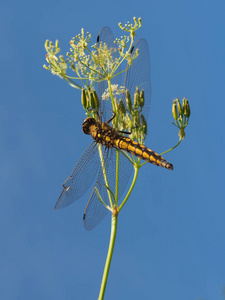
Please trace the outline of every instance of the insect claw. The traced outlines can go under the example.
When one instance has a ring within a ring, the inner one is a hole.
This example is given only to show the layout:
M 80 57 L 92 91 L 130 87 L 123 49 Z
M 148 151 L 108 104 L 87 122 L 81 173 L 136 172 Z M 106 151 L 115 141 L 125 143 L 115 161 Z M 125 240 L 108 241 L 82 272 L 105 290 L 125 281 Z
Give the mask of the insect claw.
M 106 123 L 107 124 L 108 124 L 114 119 L 116 115 L 114 111 L 112 111 L 113 115 Z

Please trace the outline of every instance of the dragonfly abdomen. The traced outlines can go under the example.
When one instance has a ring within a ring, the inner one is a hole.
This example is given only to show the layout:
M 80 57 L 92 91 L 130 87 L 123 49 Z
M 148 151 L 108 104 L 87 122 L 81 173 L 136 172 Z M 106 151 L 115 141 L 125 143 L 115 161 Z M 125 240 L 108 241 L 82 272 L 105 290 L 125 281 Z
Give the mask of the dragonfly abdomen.
M 120 135 L 115 139 L 114 140 L 114 147 L 128 152 L 146 161 L 154 164 L 155 165 L 164 167 L 164 168 L 173 170 L 173 165 L 165 160 L 164 158 L 145 146 L 138 143 L 126 137 L 120 136 Z
M 112 147 L 126 151 L 146 161 L 158 166 L 164 167 L 164 168 L 173 170 L 173 165 L 165 160 L 164 158 L 145 146 L 138 143 L 126 137 L 119 134 L 116 130 L 106 123 L 100 122 L 96 122 L 94 118 L 86 118 L 83 123 L 83 129 L 84 133 L 91 135 L 94 140 L 98 143 L 100 143 L 108 148 L 112 148 Z

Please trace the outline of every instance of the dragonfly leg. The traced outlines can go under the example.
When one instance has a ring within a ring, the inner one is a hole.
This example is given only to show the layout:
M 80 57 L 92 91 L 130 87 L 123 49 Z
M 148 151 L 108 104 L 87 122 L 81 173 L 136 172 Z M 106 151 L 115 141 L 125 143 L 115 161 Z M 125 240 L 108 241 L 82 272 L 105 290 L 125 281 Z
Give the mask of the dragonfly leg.
M 130 135 L 132 133 L 132 129 L 131 131 L 117 131 L 120 133 L 126 134 Z
M 105 123 L 108 124 L 115 118 L 116 115 L 113 111 L 113 116 Z
M 94 108 L 90 108 L 89 111 L 93 111 L 92 110 L 96 113 L 99 123 L 101 121 L 100 116 L 98 110 Z

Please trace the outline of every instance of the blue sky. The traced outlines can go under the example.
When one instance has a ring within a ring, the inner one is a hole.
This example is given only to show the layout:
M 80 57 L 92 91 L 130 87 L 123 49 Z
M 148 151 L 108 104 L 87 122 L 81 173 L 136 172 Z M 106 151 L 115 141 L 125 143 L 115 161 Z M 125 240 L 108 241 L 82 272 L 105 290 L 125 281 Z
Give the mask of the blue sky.
M 225 124 L 224 120 L 225 40 L 225 2 L 221 1 L 111 1 L 28 1 L 0 3 L 1 70 L 0 131 L 0 200 L 1 204 L 0 217 L 0 299 L 97 299 L 106 256 L 110 232 L 110 219 L 109 214 L 95 230 L 89 232 L 84 229 L 82 221 L 83 213 L 89 194 L 64 210 L 54 211 L 53 208 L 62 190 L 62 185 L 85 148 L 91 143 L 91 138 L 82 134 L 81 125 L 85 116 L 80 104 L 80 93 L 42 68 L 45 61 L 44 41 L 59 39 L 63 54 L 68 51 L 70 39 L 83 27 L 95 37 L 103 26 L 109 25 L 116 36 L 121 35 L 116 23 L 132 20 L 133 16 L 142 17 L 142 26 L 137 36 L 146 38 L 150 49 L 152 96 L 150 113 L 148 123 L 149 133 L 146 144 L 159 153 L 174 145 L 178 141 L 177 131 L 172 124 L 171 105 L 174 98 L 188 97 L 192 113 L 186 133 L 186 138 L 178 148 L 164 157 L 175 165 L 172 172 L 148 164 L 141 169 L 135 189 L 119 217 L 117 238 L 105 299 L 143 299 L 172 300 L 176 299 L 215 300 L 224 299 L 225 281 L 225 233 L 224 168 L 223 150 L 225 146 L 224 132 Z

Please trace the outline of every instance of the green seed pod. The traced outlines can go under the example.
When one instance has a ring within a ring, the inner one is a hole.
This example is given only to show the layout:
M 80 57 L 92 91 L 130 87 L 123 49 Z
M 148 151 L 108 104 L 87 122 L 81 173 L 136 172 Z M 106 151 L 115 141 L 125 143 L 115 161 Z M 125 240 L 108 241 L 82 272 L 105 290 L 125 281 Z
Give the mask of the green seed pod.
M 136 93 L 139 95 L 137 96 L 140 96 L 139 87 L 137 85 L 136 89 Z
M 140 95 L 138 86 L 137 85 L 136 90 L 134 96 L 134 103 L 133 107 L 138 107 L 140 102 Z
M 147 123 L 143 115 L 141 114 L 140 118 L 141 116 L 141 121 L 144 135 L 145 134 L 147 134 Z
M 177 118 L 178 120 L 178 115 L 176 102 L 174 99 L 172 106 L 172 114 L 176 122 Z
M 187 116 L 189 119 L 191 112 L 188 100 L 187 99 L 187 104 L 186 102 L 187 108 Z
M 95 109 L 96 107 L 96 105 L 93 93 L 91 90 L 90 95 L 90 104 L 91 108 Z
M 129 90 L 126 90 L 126 103 L 128 111 L 131 112 L 132 108 L 132 103 L 130 94 Z
M 141 90 L 140 97 L 140 107 L 143 108 L 145 102 L 144 99 L 144 90 Z
M 140 120 L 139 115 L 140 114 L 136 113 L 133 118 L 133 120 L 136 127 L 137 125 L 137 128 L 140 124 Z
M 100 106 L 100 102 L 97 94 L 95 90 L 94 89 L 93 94 L 96 105 L 96 109 L 98 110 Z
M 190 112 L 191 114 L 190 109 L 190 108 L 188 100 L 184 98 L 183 101 L 184 113 L 185 117 L 189 118 L 190 116 Z
M 183 113 L 185 117 L 187 115 L 187 111 L 186 100 L 187 99 L 183 98 L 183 104 L 182 102 L 183 109 Z
M 183 113 L 183 109 L 178 98 L 176 99 L 177 103 L 177 104 L 179 115 L 182 115 Z
M 83 107 L 86 108 L 87 108 L 87 101 L 85 89 L 82 89 L 81 98 L 81 102 Z
M 130 114 L 126 114 L 125 119 L 125 129 L 128 129 L 132 127 L 132 121 L 129 115 Z
M 90 99 L 89 94 L 87 90 L 85 90 L 86 99 L 87 103 L 86 104 L 86 108 L 89 109 L 90 107 Z
M 119 114 L 122 114 L 124 116 L 126 112 L 125 106 L 122 99 L 119 100 L 119 105 L 118 110 Z

